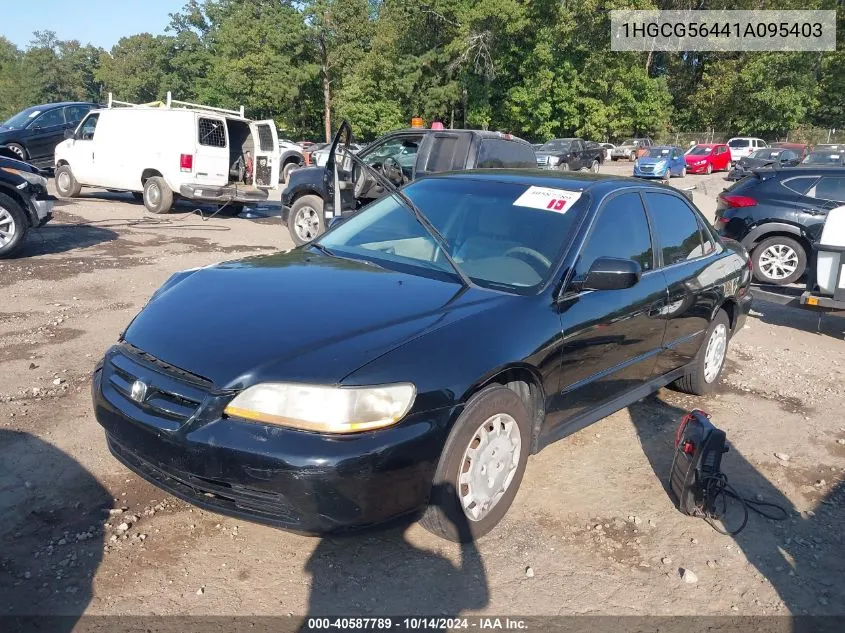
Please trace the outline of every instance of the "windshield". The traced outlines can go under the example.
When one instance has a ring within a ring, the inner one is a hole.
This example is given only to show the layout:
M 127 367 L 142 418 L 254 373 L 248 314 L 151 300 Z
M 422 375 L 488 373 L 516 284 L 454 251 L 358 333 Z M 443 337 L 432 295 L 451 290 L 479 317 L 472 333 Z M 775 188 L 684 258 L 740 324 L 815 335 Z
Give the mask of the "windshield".
M 712 148 L 710 147 L 701 145 L 697 145 L 688 152 L 689 155 L 697 156 L 700 155 L 702 156 L 711 154 Z
M 547 142 L 541 146 L 538 151 L 545 152 L 568 151 L 570 147 L 571 143 L 571 139 L 556 139 Z
M 741 148 L 750 146 L 750 140 L 746 139 L 733 139 L 728 142 L 728 145 L 732 148 Z
M 809 154 L 802 162 L 805 164 L 840 164 L 842 161 L 842 154 L 833 152 L 815 152 Z
M 20 129 L 24 127 L 33 119 L 39 115 L 41 111 L 37 109 L 29 109 L 18 113 L 7 120 L 2 125 L 5 127 L 11 129 Z
M 466 276 L 479 286 L 527 294 L 545 282 L 570 239 L 576 220 L 585 204 L 578 192 L 486 180 L 428 178 L 413 183 L 403 190 L 444 238 L 450 255 Z M 386 267 L 457 280 L 457 276 L 434 239 L 395 194 L 374 202 L 317 240 L 319 244 L 339 256 L 367 260 Z M 546 206 L 560 206 L 562 210 L 549 210 Z
M 750 158 L 766 160 L 774 160 L 780 155 L 783 150 L 779 149 L 760 149 L 753 152 L 750 156 Z
M 652 147 L 646 152 L 645 156 L 653 158 L 668 158 L 671 153 L 671 148 L 656 148 Z

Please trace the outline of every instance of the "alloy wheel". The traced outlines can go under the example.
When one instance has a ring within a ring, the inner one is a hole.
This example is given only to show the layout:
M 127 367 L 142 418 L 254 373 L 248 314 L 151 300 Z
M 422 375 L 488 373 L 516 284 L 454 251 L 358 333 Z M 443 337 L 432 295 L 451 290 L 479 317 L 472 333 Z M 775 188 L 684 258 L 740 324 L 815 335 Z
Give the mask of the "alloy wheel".
M 519 427 L 515 419 L 508 414 L 500 413 L 490 417 L 477 429 L 465 451 L 458 476 L 457 486 L 462 507 L 467 518 L 472 521 L 479 521 L 485 518 L 504 495 L 510 486 L 518 469 L 522 447 Z
M 157 184 L 151 184 L 147 189 L 147 200 L 151 206 L 156 207 L 160 203 L 161 199 L 161 192 Z
M 16 225 L 13 215 L 6 209 L 0 206 L 0 247 L 4 247 L 10 243 L 13 240 L 16 233 Z
M 705 351 L 704 364 L 704 378 L 707 383 L 712 383 L 718 376 L 725 358 L 727 346 L 727 327 L 720 322 L 712 332 Z
M 315 238 L 319 232 L 319 218 L 315 209 L 309 206 L 303 206 L 298 213 L 294 225 L 297 236 L 302 240 L 306 242 Z
M 22 161 L 26 160 L 25 159 L 24 153 L 23 151 L 20 147 L 12 145 L 7 147 L 10 151 L 17 155 L 18 159 Z
M 794 274 L 798 266 L 798 254 L 794 249 L 787 245 L 783 244 L 772 244 L 761 253 L 759 259 L 759 267 L 763 274 L 767 277 L 774 280 L 782 280 Z

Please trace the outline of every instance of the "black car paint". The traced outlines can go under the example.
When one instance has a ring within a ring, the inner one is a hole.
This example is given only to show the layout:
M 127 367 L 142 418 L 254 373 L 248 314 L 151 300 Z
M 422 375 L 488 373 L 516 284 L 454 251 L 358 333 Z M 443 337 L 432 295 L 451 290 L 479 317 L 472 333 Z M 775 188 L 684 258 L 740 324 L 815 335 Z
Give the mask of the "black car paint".
M 549 157 L 554 157 L 558 159 L 557 165 L 551 168 L 560 169 L 562 165 L 566 164 L 568 169 L 574 171 L 590 168 L 595 160 L 600 165 L 604 163 L 605 149 L 596 143 L 590 143 L 580 138 L 570 138 L 568 139 L 554 139 L 548 143 L 556 141 L 569 141 L 568 149 L 556 151 L 551 149 L 547 150 L 542 149 L 536 150 L 539 165 L 545 165 Z
M 66 130 L 75 129 L 84 116 L 71 120 L 67 120 L 66 116 L 67 111 L 63 112 L 63 124 L 44 127 L 38 126 L 38 120 L 46 114 L 55 110 L 68 108 L 76 106 L 87 107 L 89 111 L 100 106 L 96 104 L 85 102 L 62 102 L 30 107 L 23 111 L 40 111 L 39 115 L 22 128 L 16 129 L 10 129 L 0 125 L 0 146 L 6 147 L 12 144 L 20 145 L 26 153 L 26 160 L 39 167 L 44 168 L 53 167 L 55 147 L 64 140 Z
M 797 239 L 804 247 L 809 256 L 812 244 L 818 238 L 828 211 L 844 203 L 806 196 L 784 185 L 784 181 L 799 177 L 812 177 L 819 178 L 824 175 L 845 176 L 845 168 L 816 168 L 806 165 L 796 167 L 761 170 L 729 187 L 717 200 L 716 219 L 720 235 L 739 241 L 747 250 L 752 251 L 757 244 L 772 235 L 787 235 Z M 730 194 L 752 197 L 757 203 L 753 206 L 734 208 L 727 205 L 721 196 Z
M 794 151 L 790 151 L 792 157 L 785 160 L 781 159 L 765 159 L 748 156 L 740 159 L 729 172 L 727 176 L 727 180 L 739 180 L 749 175 L 756 169 L 782 167 L 789 167 L 798 165 L 801 161 L 801 157 Z M 767 150 L 772 148 L 763 148 Z
M 8 196 L 17 202 L 26 215 L 30 227 L 37 227 L 42 226 L 52 219 L 52 214 L 48 215 L 40 220 L 35 206 L 35 201 L 44 201 L 53 199 L 45 186 L 33 184 L 20 176 L 1 169 L 5 167 L 36 174 L 41 172 L 33 165 L 10 158 L 5 153 L 0 156 L 0 192 Z
M 629 290 L 570 292 L 572 271 L 598 209 L 618 191 L 662 191 L 686 200 L 675 190 L 630 179 L 539 171 L 480 171 L 437 177 L 504 180 L 531 185 L 581 189 L 587 200 L 571 239 L 548 281 L 533 295 L 518 295 L 383 269 L 363 263 L 330 257 L 306 246 L 286 254 L 258 257 L 179 274 L 158 291 L 95 371 L 92 392 L 96 417 L 106 430 L 111 450 L 122 462 L 152 482 L 200 506 L 307 533 L 318 533 L 376 523 L 423 508 L 448 432 L 471 395 L 492 381 L 529 383 L 534 412 L 531 453 L 613 412 L 680 376 L 719 307 L 728 310 L 733 330 L 741 327 L 749 308 L 747 255 L 739 244 L 716 239 L 717 250 L 706 256 L 666 267 L 660 265 Z M 418 394 L 411 411 L 401 422 L 383 430 L 333 437 L 222 416 L 225 405 L 244 387 L 267 379 L 358 386 L 410 381 Z M 135 377 L 177 397 L 162 395 L 150 405 L 137 405 L 124 395 Z M 243 327 L 259 316 L 272 322 L 272 328 Z M 195 414 L 183 403 L 202 401 Z
M 531 155 L 530 162 L 526 151 L 526 167 L 536 167 L 535 158 L 532 146 L 525 141 L 493 132 L 474 130 L 433 130 L 425 128 L 409 128 L 395 131 L 377 139 L 359 152 L 358 156 L 363 159 L 368 155 L 390 141 L 410 136 L 422 137 L 417 155 L 416 166 L 413 174 L 405 174 L 410 179 L 417 179 L 433 173 L 425 171 L 423 167 L 440 139 L 449 138 L 459 138 L 461 153 L 455 155 L 450 166 L 450 170 L 472 169 L 477 167 L 478 150 L 481 142 L 486 139 L 500 139 L 524 145 Z M 297 199 L 305 195 L 315 195 L 324 200 L 328 199 L 326 188 L 326 167 L 314 167 L 300 168 L 291 173 L 288 184 L 282 194 L 281 224 L 287 225 L 291 207 Z M 356 200 L 351 189 L 345 189 L 341 192 L 342 200 L 342 213 L 348 214 L 375 198 L 371 196 L 360 200 Z M 387 193 L 379 188 L 379 196 Z

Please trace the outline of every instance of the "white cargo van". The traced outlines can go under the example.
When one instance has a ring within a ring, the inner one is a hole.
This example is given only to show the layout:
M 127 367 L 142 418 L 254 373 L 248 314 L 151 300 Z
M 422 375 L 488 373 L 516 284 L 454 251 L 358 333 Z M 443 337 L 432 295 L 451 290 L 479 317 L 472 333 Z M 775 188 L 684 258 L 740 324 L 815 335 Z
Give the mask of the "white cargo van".
M 276 126 L 272 120 L 252 121 L 244 117 L 244 111 L 227 110 L 172 100 L 169 92 L 165 103 L 138 105 L 115 101 L 110 94 L 108 108 L 91 111 L 56 149 L 55 183 L 59 197 L 74 197 L 86 186 L 132 192 L 153 213 L 168 213 L 176 197 L 225 205 L 228 211 L 236 213 L 246 204 L 266 200 L 270 189 L 277 188 L 279 181 L 280 153 Z

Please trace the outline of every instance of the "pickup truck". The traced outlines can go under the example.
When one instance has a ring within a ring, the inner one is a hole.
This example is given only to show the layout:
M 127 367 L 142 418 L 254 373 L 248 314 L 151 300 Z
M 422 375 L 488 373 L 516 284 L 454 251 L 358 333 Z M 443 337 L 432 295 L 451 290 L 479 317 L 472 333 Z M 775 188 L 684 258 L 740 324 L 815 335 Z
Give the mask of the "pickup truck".
M 437 130 L 415 128 L 394 131 L 376 140 L 356 154 L 366 163 L 377 170 L 398 187 L 433 173 L 481 168 L 536 168 L 537 160 L 534 150 L 529 143 L 512 135 L 499 132 L 472 130 Z M 327 220 L 336 215 L 333 209 L 324 208 L 331 200 L 329 176 L 333 161 L 326 165 L 298 169 L 290 173 L 287 186 L 282 195 L 281 222 L 287 227 L 296 246 L 309 242 L 326 231 Z M 385 187 L 364 170 L 354 169 L 353 182 L 344 182 L 340 188 L 341 216 L 349 215 L 364 205 L 387 194 Z
M 537 164 L 540 168 L 578 171 L 585 168 L 597 174 L 604 161 L 605 149 L 596 143 L 587 142 L 579 138 L 562 138 L 548 141 L 537 150 Z
M 610 152 L 612 161 L 616 161 L 620 159 L 627 159 L 633 161 L 642 156 L 654 143 L 651 138 L 645 137 L 627 139 Z

